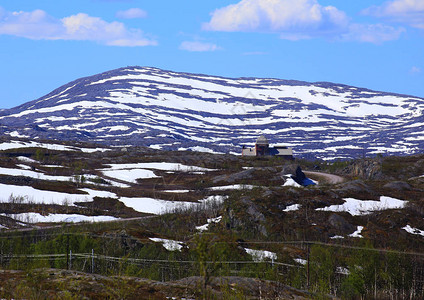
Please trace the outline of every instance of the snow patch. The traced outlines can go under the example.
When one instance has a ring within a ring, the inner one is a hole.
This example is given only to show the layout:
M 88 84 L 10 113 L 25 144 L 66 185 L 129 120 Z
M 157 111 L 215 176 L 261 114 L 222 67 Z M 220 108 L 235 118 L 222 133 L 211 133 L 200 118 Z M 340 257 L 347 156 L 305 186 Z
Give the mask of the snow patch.
M 12 149 L 29 148 L 42 148 L 50 150 L 61 151 L 80 151 L 88 153 L 90 153 L 98 151 L 104 152 L 109 150 L 110 149 L 102 148 L 81 148 L 73 147 L 57 144 L 51 144 L 34 142 L 34 141 L 29 142 L 12 141 L 10 142 L 1 143 L 0 146 L 0 151 L 8 150 Z
M 299 258 L 296 258 L 293 260 L 300 264 L 305 265 L 307 264 L 307 260 Z
M 298 187 L 296 188 L 303 187 L 294 180 L 290 177 L 288 177 L 283 185 L 283 186 L 287 187 L 288 186 L 294 187 Z
M 30 163 L 39 163 L 35 160 L 24 156 L 18 156 L 17 159 L 23 162 Z
M 287 206 L 283 211 L 285 212 L 296 211 L 300 209 L 301 205 L 299 204 L 292 204 L 294 205 Z
M 188 193 L 192 191 L 190 190 L 163 190 L 160 192 L 173 193 Z
M 404 227 L 401 228 L 411 234 L 420 235 L 424 237 L 424 230 L 419 230 L 421 229 L 414 228 L 409 225 L 407 225 Z
M 257 250 L 246 248 L 244 249 L 246 252 L 247 253 L 252 256 L 252 259 L 256 262 L 260 262 L 265 260 L 266 259 L 270 259 L 273 261 L 277 259 L 277 257 L 276 253 L 264 250 Z
M 357 230 L 353 233 L 348 235 L 350 236 L 349 237 L 363 238 L 363 235 L 362 237 L 361 233 L 364 227 L 362 226 L 357 226 Z
M 167 171 L 184 172 L 212 171 L 216 171 L 215 169 L 211 169 L 195 166 L 190 166 L 179 163 L 159 162 L 148 162 L 146 163 L 139 163 L 117 164 L 109 164 L 110 168 L 102 170 L 114 170 L 137 169 L 151 169 Z
M 218 195 L 212 195 L 214 196 L 209 196 L 203 199 L 199 200 L 200 203 L 204 205 L 215 204 L 220 204 L 224 202 L 230 196 Z
M 123 169 L 119 170 L 103 170 L 102 172 L 105 176 L 121 180 L 123 180 L 127 182 L 136 183 L 138 179 L 142 179 L 157 178 L 160 176 L 155 175 L 153 171 L 149 170 L 141 169 Z
M 219 216 L 219 217 L 207 219 L 207 224 L 205 224 L 200 226 L 196 226 L 196 228 L 197 230 L 202 232 L 208 230 L 209 225 L 212 223 L 218 223 L 222 220 L 222 216 Z
M 149 238 L 151 241 L 156 242 L 162 243 L 163 246 L 166 250 L 171 251 L 181 251 L 183 247 L 184 243 L 179 241 L 172 240 L 159 238 Z
M 385 196 L 381 196 L 380 201 L 368 200 L 359 200 L 352 198 L 344 198 L 345 203 L 340 205 L 332 205 L 327 207 L 315 209 L 318 211 L 349 212 L 353 216 L 366 215 L 376 211 L 391 209 L 399 209 L 404 208 L 408 201 L 401 200 L 394 198 Z
M 200 203 L 196 202 L 171 201 L 162 200 L 144 197 L 138 198 L 134 198 L 122 197 L 118 200 L 122 202 L 127 206 L 139 212 L 154 214 L 162 214 L 170 212 L 177 209 L 182 209 L 200 205 Z
M 1 194 L 8 198 L 0 198 L 0 203 L 8 203 L 13 201 L 16 203 L 24 203 L 47 204 L 70 205 L 74 205 L 75 202 L 92 202 L 94 197 L 117 198 L 116 194 L 110 192 L 94 190 L 86 188 L 80 190 L 85 192 L 88 194 L 71 194 L 52 191 L 40 190 L 27 186 L 20 186 L 1 184 L 0 185 Z
M 38 213 L 28 212 L 29 213 L 12 214 L 8 214 L 2 213 L 1 215 L 6 216 L 19 221 L 29 223 L 68 223 L 89 222 L 105 222 L 120 219 L 115 217 L 109 216 L 88 216 L 77 214 L 54 214 L 42 215 Z
M 221 186 L 215 187 L 211 187 L 207 189 L 214 191 L 227 190 L 239 190 L 252 189 L 256 187 L 257 186 L 250 185 L 236 184 L 234 185 Z

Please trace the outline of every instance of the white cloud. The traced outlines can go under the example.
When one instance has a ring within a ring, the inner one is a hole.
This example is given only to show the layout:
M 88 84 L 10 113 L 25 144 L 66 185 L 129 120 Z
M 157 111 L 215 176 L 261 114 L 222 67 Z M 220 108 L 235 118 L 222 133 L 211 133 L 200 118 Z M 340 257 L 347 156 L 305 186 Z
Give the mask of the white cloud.
M 349 27 L 349 32 L 342 35 L 340 39 L 346 41 L 352 41 L 365 42 L 377 44 L 381 44 L 385 42 L 399 39 L 400 35 L 406 30 L 403 28 L 394 28 L 394 27 L 381 24 L 351 24 Z
M 5 34 L 18 36 L 33 39 L 53 39 L 58 36 L 63 34 L 65 28 L 61 28 L 61 22 L 47 15 L 47 13 L 41 10 L 35 10 L 31 12 L 8 12 L 4 10 L 0 17 L 0 34 Z
M 407 24 L 417 28 L 424 29 L 424 0 L 395 0 L 393 1 L 388 1 L 384 3 L 380 6 L 373 6 L 362 11 L 363 14 L 368 15 L 384 18 L 387 18 L 393 21 Z
M 143 18 L 147 17 L 147 12 L 139 8 L 133 8 L 123 11 L 119 11 L 115 14 L 117 18 L 128 19 Z
M 346 30 L 349 20 L 345 13 L 332 6 L 322 6 L 315 0 L 243 0 L 238 3 L 234 4 L 218 9 L 213 12 L 210 22 L 203 24 L 203 29 L 215 31 L 244 31 L 273 32 L 280 33 L 282 38 L 297 39 L 301 39 L 319 36 L 323 36 L 337 32 L 342 32 Z
M 242 32 L 257 32 L 278 33 L 280 38 L 293 41 L 323 37 L 330 40 L 367 42 L 376 44 L 380 44 L 384 42 L 398 39 L 405 30 L 402 28 L 396 28 L 381 24 L 359 24 L 351 22 L 350 18 L 342 11 L 332 6 L 323 6 L 319 4 L 317 0 L 241 0 L 240 2 L 215 10 L 211 15 L 211 20 L 207 23 L 203 23 L 203 29 L 213 31 Z
M 203 52 L 220 50 L 221 48 L 215 44 L 209 43 L 200 42 L 196 41 L 186 41 L 182 42 L 179 48 L 179 49 L 194 52 Z
M 421 73 L 421 68 L 414 66 L 409 70 L 410 75 L 411 74 L 417 74 Z
M 98 17 L 94 17 L 81 13 L 60 19 L 56 19 L 42 10 L 35 10 L 31 12 L 8 12 L 4 10 L 0 13 L 0 34 L 7 35 L 12 35 L 37 40 L 45 39 L 48 40 L 80 40 L 95 41 L 102 44 L 117 46 L 138 46 L 157 45 L 156 41 L 146 38 L 141 30 L 135 29 L 127 29 L 123 23 L 117 22 L 107 22 Z

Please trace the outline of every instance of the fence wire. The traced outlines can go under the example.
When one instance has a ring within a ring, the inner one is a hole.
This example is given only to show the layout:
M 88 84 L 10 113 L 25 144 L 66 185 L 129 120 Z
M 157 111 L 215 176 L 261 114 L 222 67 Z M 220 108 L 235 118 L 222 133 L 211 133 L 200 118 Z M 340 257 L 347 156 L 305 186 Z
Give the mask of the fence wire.
M 132 241 L 143 249 L 145 245 L 160 244 L 147 238 L 139 239 L 128 236 L 106 236 L 95 234 L 80 233 L 74 234 L 36 234 L 28 236 L 8 235 L 0 237 L 0 267 L 24 269 L 28 266 L 58 268 L 109 275 L 122 274 L 147 278 L 164 281 L 175 280 L 190 276 L 200 275 L 199 265 L 203 264 L 211 268 L 213 274 L 217 276 L 237 275 L 242 276 L 249 276 L 279 281 L 285 284 L 304 289 L 321 289 L 325 284 L 326 292 L 337 295 L 354 272 L 373 283 L 363 282 L 364 290 L 360 292 L 366 295 L 380 293 L 384 296 L 391 294 L 400 299 L 406 294 L 424 298 L 424 253 L 408 252 L 385 249 L 378 249 L 312 241 L 248 241 L 241 243 L 247 245 L 255 245 L 255 248 L 266 249 L 266 248 L 277 249 L 285 245 L 292 245 L 301 252 L 304 259 L 303 263 L 286 263 L 291 261 L 278 256 L 279 259 L 258 261 L 252 260 L 223 260 L 219 259 L 202 261 L 190 259 L 194 257 L 184 253 L 170 254 L 168 259 L 145 256 L 135 251 L 119 256 L 113 247 L 120 244 L 123 240 Z M 96 241 L 101 245 L 98 252 L 73 252 L 71 244 L 65 253 L 40 254 L 28 253 L 13 254 L 13 246 L 3 247 L 9 242 L 18 242 L 27 239 L 32 243 L 50 240 L 60 236 L 63 244 L 72 236 Z M 344 255 L 349 255 L 359 261 L 358 266 L 349 263 L 349 270 L 339 266 L 348 267 Z M 240 246 L 238 242 L 225 242 L 217 241 L 216 244 L 236 244 Z M 338 264 L 343 261 L 342 265 Z

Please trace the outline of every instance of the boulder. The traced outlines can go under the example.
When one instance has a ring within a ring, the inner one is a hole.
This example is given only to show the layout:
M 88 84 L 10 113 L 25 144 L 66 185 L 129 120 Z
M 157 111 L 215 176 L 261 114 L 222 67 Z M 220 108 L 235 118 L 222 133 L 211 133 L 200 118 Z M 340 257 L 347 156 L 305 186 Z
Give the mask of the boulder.
M 410 190 L 412 189 L 411 185 L 408 184 L 408 183 L 401 181 L 392 181 L 394 182 L 390 182 L 384 185 L 383 188 L 388 189 L 395 190 L 399 191 Z
M 344 234 L 346 234 L 354 232 L 356 229 L 356 227 L 349 223 L 346 219 L 339 215 L 334 213 L 328 218 L 328 223 L 338 231 Z
M 366 184 L 361 180 L 353 180 L 355 181 L 351 181 L 341 184 L 339 189 L 335 190 L 338 191 L 343 192 L 358 193 L 362 193 L 366 192 L 370 193 L 374 190 L 371 187 Z
M 282 167 L 282 171 L 280 172 L 281 176 L 288 175 L 290 174 L 293 175 L 296 173 L 296 170 L 299 166 L 296 164 L 287 164 L 283 166 Z
M 253 178 L 255 170 L 256 169 L 252 168 L 228 175 L 226 174 L 217 176 L 212 179 L 213 183 L 223 182 L 231 184 L 241 180 Z
M 345 173 L 354 177 L 357 177 L 365 179 L 372 179 L 372 180 L 384 178 L 382 171 L 382 164 L 381 159 L 362 159 L 364 160 L 359 160 L 352 163 L 344 169 L 344 173 Z
M 247 206 L 247 208 L 246 212 L 250 215 L 253 220 L 257 222 L 261 222 L 265 221 L 265 216 L 260 212 L 258 208 L 249 198 L 245 197 L 241 199 L 241 202 Z

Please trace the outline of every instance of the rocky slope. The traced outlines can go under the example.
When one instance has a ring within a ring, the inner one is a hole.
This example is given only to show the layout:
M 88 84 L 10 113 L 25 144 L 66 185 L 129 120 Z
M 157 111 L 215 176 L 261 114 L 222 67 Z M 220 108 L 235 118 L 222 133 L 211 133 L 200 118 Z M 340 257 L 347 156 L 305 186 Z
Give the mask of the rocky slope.
M 416 97 L 379 92 L 344 85 L 322 82 L 312 83 L 277 79 L 243 78 L 235 79 L 175 72 L 145 67 L 126 67 L 73 81 L 36 100 L 11 109 L 0 111 L 0 133 L 18 137 L 89 141 L 111 144 L 127 144 L 172 150 L 188 149 L 204 151 L 241 153 L 241 144 L 253 144 L 258 135 L 265 134 L 271 142 L 293 146 L 297 157 L 329 159 L 355 157 L 380 153 L 402 155 L 420 152 L 424 144 L 424 119 L 423 115 L 424 99 Z

